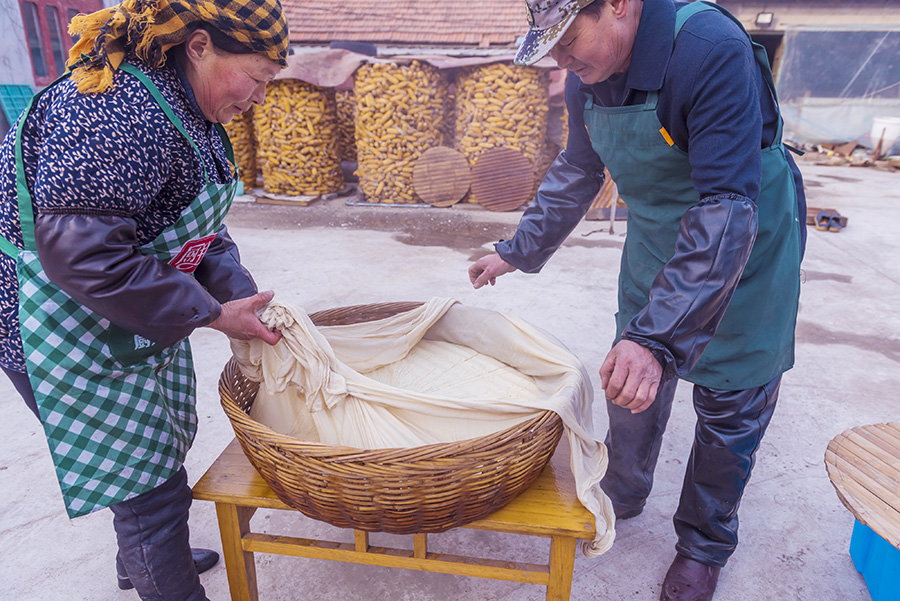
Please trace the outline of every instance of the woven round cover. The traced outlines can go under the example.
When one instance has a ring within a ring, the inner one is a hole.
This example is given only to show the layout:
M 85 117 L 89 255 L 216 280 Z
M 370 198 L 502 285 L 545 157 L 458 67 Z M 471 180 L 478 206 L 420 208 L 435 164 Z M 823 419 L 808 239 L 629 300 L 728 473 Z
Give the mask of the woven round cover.
M 826 470 L 839 499 L 860 523 L 867 526 L 891 545 L 900 549 L 900 496 L 895 493 L 900 490 L 900 422 L 890 422 L 853 427 L 836 436 L 828 443 L 825 455 Z
M 481 205 L 492 211 L 509 211 L 517 208 L 530 199 L 534 181 L 534 176 L 530 162 L 522 153 L 508 147 L 497 147 L 487 151 L 477 159 L 472 171 L 472 193 Z
M 307 442 L 278 433 L 251 418 L 249 414 L 259 385 L 246 379 L 232 358 L 225 367 L 219 381 L 221 403 L 248 458 L 279 499 L 310 517 L 340 527 L 400 534 L 441 532 L 482 518 L 507 504 L 534 481 L 549 461 L 563 432 L 562 419 L 555 413 L 548 410 L 531 419 L 491 435 L 453 443 L 443 443 L 411 448 L 364 450 Z M 387 303 L 333 309 L 311 315 L 313 322 L 320 326 L 356 323 L 387 317 L 416 307 L 421 303 Z
M 459 152 L 450 148 L 437 146 L 429 149 L 417 160 L 413 168 L 412 182 L 416 193 L 424 202 L 436 207 L 445 207 L 450 206 L 460 201 L 467 192 L 471 183 L 471 170 L 467 159 Z

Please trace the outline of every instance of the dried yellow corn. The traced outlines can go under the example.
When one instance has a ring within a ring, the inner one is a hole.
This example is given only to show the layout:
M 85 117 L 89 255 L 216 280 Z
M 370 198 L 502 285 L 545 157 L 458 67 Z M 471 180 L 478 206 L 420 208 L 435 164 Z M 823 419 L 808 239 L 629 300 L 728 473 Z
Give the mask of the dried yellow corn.
M 531 67 L 521 67 L 503 63 L 495 63 L 461 70 L 456 77 L 456 112 L 455 147 L 474 164 L 476 159 L 486 151 L 499 146 L 505 146 L 521 152 L 531 163 L 536 176 L 543 165 L 541 156 L 544 152 L 548 106 L 548 76 L 544 70 Z M 478 202 L 470 192 L 468 202 Z
M 338 90 L 336 93 L 336 108 L 338 143 L 338 151 L 341 159 L 347 161 L 357 161 L 357 151 L 355 137 L 355 126 L 357 107 L 357 103 L 355 94 L 353 90 Z
M 442 145 L 447 127 L 447 95 L 448 81 L 446 75 L 435 67 L 413 60 L 409 65 L 389 63 L 374 63 L 361 66 L 355 74 L 355 90 L 357 99 L 356 138 L 360 188 L 366 201 L 373 203 L 415 203 L 419 201 L 413 190 L 412 177 L 414 162 L 430 147 Z
M 445 121 L 443 129 L 443 145 L 452 148 L 455 146 L 456 129 L 456 95 L 455 90 L 452 86 L 447 85 L 448 92 L 446 98 Z
M 239 177 L 247 191 L 251 190 L 256 187 L 258 174 L 256 157 L 257 153 L 257 145 L 253 122 L 253 107 L 232 119 L 229 123 L 224 126 L 228 135 L 234 151 Z
M 255 110 L 254 122 L 258 144 L 258 161 L 263 177 L 263 187 L 266 193 L 295 196 L 316 196 L 340 191 L 344 185 L 337 145 L 336 105 L 333 90 L 318 87 L 298 80 L 285 79 L 272 82 L 267 89 L 266 102 Z

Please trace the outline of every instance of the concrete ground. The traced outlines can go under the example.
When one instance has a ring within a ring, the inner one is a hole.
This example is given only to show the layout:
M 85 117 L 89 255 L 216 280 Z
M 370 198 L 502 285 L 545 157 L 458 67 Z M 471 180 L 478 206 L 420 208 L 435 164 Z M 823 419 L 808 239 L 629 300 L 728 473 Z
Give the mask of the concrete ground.
M 796 367 L 785 376 L 778 410 L 759 451 L 756 468 L 741 507 L 741 543 L 721 577 L 716 601 L 863 601 L 870 597 L 847 552 L 853 520 L 828 481 L 822 457 L 830 438 L 852 426 L 900 419 L 900 314 L 896 311 L 900 288 L 900 173 L 858 168 L 821 166 L 803 163 L 810 206 L 834 208 L 850 218 L 847 228 L 838 234 L 810 229 L 799 318 Z M 238 203 L 229 217 L 230 228 L 260 286 L 277 290 L 277 298 L 312 311 L 338 306 L 448 296 L 469 304 L 510 311 L 555 334 L 596 374 L 614 333 L 615 284 L 625 222 L 610 236 L 607 222 L 584 221 L 540 275 L 509 274 L 496 287 L 474 291 L 468 283 L 465 268 L 492 243 L 511 234 L 520 213 L 491 213 L 475 207 L 431 208 L 353 207 L 337 199 L 303 208 Z M 6 379 L 0 379 L 0 441 L 0 600 L 136 601 L 134 591 L 119 592 L 114 576 L 115 540 L 108 509 L 71 521 L 66 518 L 42 431 Z M 656 486 L 642 515 L 618 525 L 618 538 L 611 551 L 595 560 L 577 556 L 571 599 L 655 600 L 674 551 L 673 515 L 691 442 L 694 421 L 688 385 L 680 385 L 656 475 Z M 260 599 L 342 601 L 540 600 L 545 591 L 539 586 L 285 557 L 256 555 Z M 186 462 L 191 481 L 195 482 L 234 435 L 217 399 L 216 381 L 230 351 L 224 335 L 203 329 L 192 336 L 199 384 L 200 431 Z M 531 562 L 544 561 L 549 544 L 542 539 L 459 530 L 429 537 L 430 550 L 449 553 L 478 552 L 484 556 Z M 350 542 L 351 535 L 293 512 L 260 511 L 253 523 L 299 536 L 327 535 Z M 213 504 L 196 501 L 191 516 L 192 544 L 221 550 Z M 200 577 L 212 601 L 229 599 L 225 569 L 221 563 Z M 373 545 L 412 546 L 411 537 L 372 535 Z M 594 411 L 594 430 L 601 439 L 606 427 L 604 404 L 598 401 Z

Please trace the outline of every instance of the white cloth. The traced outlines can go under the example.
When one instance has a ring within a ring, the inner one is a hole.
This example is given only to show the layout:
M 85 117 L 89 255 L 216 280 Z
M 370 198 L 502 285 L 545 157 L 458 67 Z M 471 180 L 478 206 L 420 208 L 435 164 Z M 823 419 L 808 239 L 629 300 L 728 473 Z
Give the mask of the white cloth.
M 578 499 L 595 516 L 596 538 L 582 546 L 585 556 L 597 556 L 610 548 L 615 536 L 613 506 L 599 485 L 608 463 L 605 446 L 593 436 L 591 407 L 594 392 L 582 363 L 555 338 L 512 315 L 462 305 L 451 299 L 435 299 L 415 309 L 379 320 L 347 325 L 316 327 L 303 310 L 272 302 L 260 315 L 265 326 L 282 331 L 283 339 L 273 347 L 259 340 L 231 342 L 233 353 L 245 376 L 262 384 L 250 412 L 253 418 L 279 432 L 306 440 L 365 449 L 408 447 L 462 440 L 494 433 L 550 409 L 561 417 L 571 449 L 570 463 Z

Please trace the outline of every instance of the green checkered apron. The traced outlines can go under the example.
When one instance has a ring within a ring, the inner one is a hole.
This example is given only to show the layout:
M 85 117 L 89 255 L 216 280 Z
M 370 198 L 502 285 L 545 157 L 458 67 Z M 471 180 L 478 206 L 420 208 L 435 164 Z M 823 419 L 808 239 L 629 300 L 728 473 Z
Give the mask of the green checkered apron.
M 180 467 L 196 433 L 195 380 L 188 338 L 167 348 L 120 328 L 72 299 L 47 279 L 35 250 L 32 198 L 26 183 L 22 158 L 21 136 L 25 118 L 20 119 L 16 140 L 17 194 L 25 248 L 18 249 L 0 236 L 2 250 L 16 259 L 20 302 L 20 322 L 27 367 L 69 517 L 76 517 L 139 495 L 167 481 Z M 236 190 L 236 178 L 232 184 L 213 184 L 204 171 L 205 186 L 175 223 L 138 251 L 192 274 L 223 222 Z M 120 69 L 138 78 L 145 85 L 175 127 L 201 155 L 182 124 L 153 83 L 135 67 L 124 63 Z M 232 151 L 223 127 L 217 125 L 230 161 L 234 163 Z M 36 104 L 36 95 L 27 112 Z

